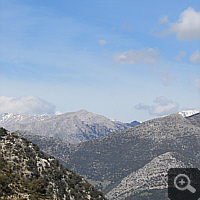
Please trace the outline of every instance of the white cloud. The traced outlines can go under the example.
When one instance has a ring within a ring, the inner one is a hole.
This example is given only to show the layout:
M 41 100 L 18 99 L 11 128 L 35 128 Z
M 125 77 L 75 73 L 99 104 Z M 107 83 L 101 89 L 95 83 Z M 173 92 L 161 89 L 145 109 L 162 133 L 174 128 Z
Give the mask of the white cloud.
M 162 96 L 158 97 L 154 100 L 155 105 L 147 105 L 141 104 L 141 103 L 135 106 L 136 109 L 141 110 L 146 110 L 150 113 L 148 114 L 160 116 L 166 115 L 177 112 L 179 107 L 179 104 L 177 102 L 173 102 L 173 101 L 166 98 Z
M 146 64 L 153 64 L 159 61 L 160 59 L 159 53 L 157 49 L 149 48 L 144 48 L 142 49 L 137 51 L 132 49 L 124 52 L 119 52 L 115 54 L 114 53 L 113 60 L 116 62 L 120 64 L 135 64 L 139 63 Z
M 200 93 L 200 79 L 196 79 L 194 80 L 196 84 L 196 88 Z
M 176 60 L 180 62 L 182 60 L 182 56 L 183 57 L 187 56 L 186 52 L 182 51 L 180 51 L 178 56 L 176 56 Z
M 200 52 L 198 51 L 194 52 L 190 57 L 190 61 L 194 64 L 200 65 Z
M 158 21 L 158 24 L 162 24 L 169 23 L 168 16 L 167 15 L 163 15 L 163 17 L 162 15 Z
M 44 100 L 33 96 L 23 96 L 18 98 L 2 96 L 0 98 L 0 105 L 1 105 L 0 109 L 0 113 L 9 113 L 28 114 L 54 114 L 55 109 L 55 105 Z
M 157 33 L 153 33 L 154 35 L 159 36 L 165 36 L 169 34 L 176 33 L 176 36 L 178 40 L 189 40 L 200 39 L 200 12 L 195 11 L 192 7 L 190 7 L 184 11 L 180 14 L 179 18 L 176 22 L 172 23 L 169 23 L 169 28 L 158 34 Z
M 104 45 L 108 42 L 105 40 L 101 39 L 99 40 L 98 41 L 100 45 Z
M 164 71 L 159 71 L 155 74 L 160 77 L 163 85 L 165 86 L 169 86 L 174 79 L 175 81 L 176 77 L 171 75 L 170 76 L 170 72 L 166 70 Z

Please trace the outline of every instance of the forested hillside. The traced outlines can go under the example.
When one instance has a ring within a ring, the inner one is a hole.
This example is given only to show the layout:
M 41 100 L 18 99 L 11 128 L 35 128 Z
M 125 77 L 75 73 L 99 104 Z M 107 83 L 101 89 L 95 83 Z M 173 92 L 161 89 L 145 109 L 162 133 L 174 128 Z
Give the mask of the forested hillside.
M 36 144 L 34 144 L 26 139 L 16 134 L 8 132 L 8 131 L 0 127 L 0 195 L 1 199 L 21 199 L 34 200 L 41 199 L 64 200 L 77 199 L 75 200 L 84 199 L 103 200 L 105 198 L 102 193 L 96 189 L 85 180 L 82 176 L 78 175 L 59 164 L 58 160 L 51 156 L 50 157 L 43 153 Z

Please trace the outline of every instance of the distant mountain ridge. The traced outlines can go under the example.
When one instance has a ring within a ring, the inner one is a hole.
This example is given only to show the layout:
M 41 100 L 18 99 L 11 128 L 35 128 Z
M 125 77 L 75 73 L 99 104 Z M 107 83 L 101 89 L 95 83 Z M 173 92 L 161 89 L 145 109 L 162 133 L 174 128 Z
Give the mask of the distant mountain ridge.
M 85 110 L 80 110 L 76 112 L 71 112 L 59 115 L 32 115 L 8 114 L 2 114 L 0 117 L 0 126 L 1 126 L 13 132 L 19 130 L 24 130 L 29 131 L 35 134 L 51 137 L 58 137 L 68 142 L 73 143 L 78 143 L 83 141 L 101 136 L 120 130 L 126 129 L 134 126 L 140 124 L 139 122 L 135 121 L 130 123 L 126 123 L 118 121 L 114 121 L 103 116 L 89 112 Z

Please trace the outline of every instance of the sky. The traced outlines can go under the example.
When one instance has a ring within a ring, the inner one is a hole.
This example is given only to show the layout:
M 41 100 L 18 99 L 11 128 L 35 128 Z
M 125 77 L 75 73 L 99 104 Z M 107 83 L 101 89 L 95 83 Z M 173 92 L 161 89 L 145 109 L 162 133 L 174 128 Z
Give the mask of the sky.
M 0 0 L 0 95 L 0 113 L 41 114 L 58 114 L 77 111 L 83 109 L 122 121 L 130 122 L 135 120 L 142 121 L 185 110 L 195 109 L 200 111 L 200 7 L 199 0 L 184 1 L 180 0 L 145 0 L 141 1 L 131 0 L 53 0 L 8 0 Z

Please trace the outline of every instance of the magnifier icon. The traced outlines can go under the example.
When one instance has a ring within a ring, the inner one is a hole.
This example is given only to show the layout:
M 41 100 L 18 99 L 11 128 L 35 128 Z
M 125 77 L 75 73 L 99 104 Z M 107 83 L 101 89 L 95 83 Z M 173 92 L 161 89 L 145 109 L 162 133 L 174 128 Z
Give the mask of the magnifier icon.
M 176 176 L 174 180 L 174 184 L 177 189 L 183 191 L 187 189 L 188 190 L 192 193 L 195 193 L 196 191 L 196 189 L 190 185 L 190 179 L 187 175 L 183 174 L 180 174 Z

